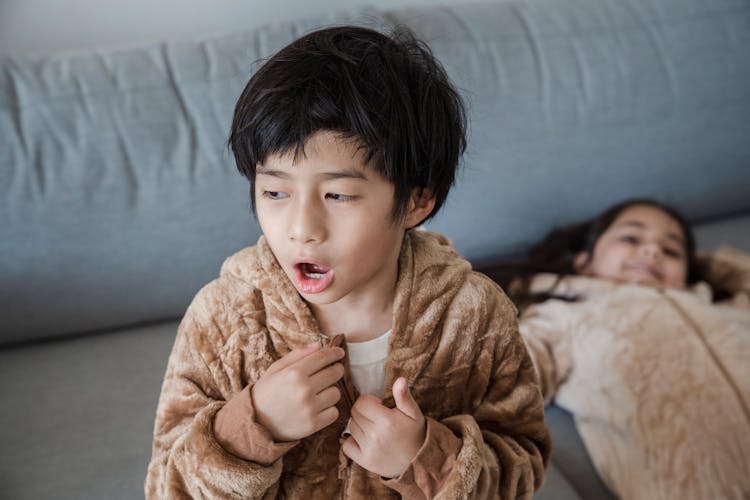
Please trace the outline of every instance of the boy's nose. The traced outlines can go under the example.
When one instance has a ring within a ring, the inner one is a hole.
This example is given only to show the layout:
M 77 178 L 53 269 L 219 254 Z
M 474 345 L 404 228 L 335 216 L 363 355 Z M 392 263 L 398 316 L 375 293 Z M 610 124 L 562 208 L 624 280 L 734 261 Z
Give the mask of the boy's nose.
M 294 206 L 288 229 L 289 239 L 299 243 L 305 243 L 321 241 L 325 238 L 325 229 L 321 212 L 321 208 L 313 202 L 309 202 L 301 201 Z

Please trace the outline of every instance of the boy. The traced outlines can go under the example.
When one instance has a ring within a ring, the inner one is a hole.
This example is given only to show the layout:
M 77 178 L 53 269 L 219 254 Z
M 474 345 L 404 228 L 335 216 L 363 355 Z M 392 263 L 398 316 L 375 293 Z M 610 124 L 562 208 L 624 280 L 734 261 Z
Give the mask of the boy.
M 445 200 L 465 144 L 465 119 L 461 100 L 431 52 L 405 31 L 389 36 L 364 28 L 340 27 L 312 32 L 284 48 L 258 69 L 238 100 L 229 141 L 240 172 L 250 180 L 252 204 L 264 234 L 255 246 L 238 252 L 224 263 L 220 277 L 199 292 L 182 321 L 166 373 L 156 419 L 153 452 L 145 487 L 148 498 L 223 497 L 262 498 L 491 498 L 530 497 L 541 482 L 549 448 L 542 401 L 532 365 L 518 334 L 514 308 L 496 285 L 476 272 L 437 234 L 410 230 L 435 214 Z

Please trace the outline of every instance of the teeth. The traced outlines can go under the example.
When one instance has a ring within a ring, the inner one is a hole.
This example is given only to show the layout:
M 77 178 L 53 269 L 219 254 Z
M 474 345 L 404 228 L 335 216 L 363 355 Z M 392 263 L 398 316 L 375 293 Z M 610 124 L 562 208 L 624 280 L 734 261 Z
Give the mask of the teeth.
M 318 280 L 324 277 L 329 273 L 329 269 L 319 265 L 311 263 L 302 262 L 297 265 L 298 269 L 305 278 L 309 279 Z

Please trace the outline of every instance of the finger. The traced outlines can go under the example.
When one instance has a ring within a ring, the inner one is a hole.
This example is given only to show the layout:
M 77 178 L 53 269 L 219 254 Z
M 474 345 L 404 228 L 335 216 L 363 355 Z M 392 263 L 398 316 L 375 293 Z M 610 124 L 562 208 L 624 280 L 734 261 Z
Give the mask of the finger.
M 361 462 L 362 452 L 359 445 L 355 439 L 351 436 L 342 441 L 341 448 L 345 455 L 352 460 L 357 463 Z
M 289 366 L 297 362 L 322 348 L 319 342 L 314 342 L 305 346 L 294 349 L 273 363 L 265 373 L 274 373 L 280 371 Z
M 352 411 L 360 414 L 364 417 L 373 422 L 388 415 L 390 409 L 386 407 L 382 404 L 382 400 L 374 396 L 367 394 L 360 395 L 353 406 Z
M 341 393 L 337 386 L 331 386 L 316 395 L 315 400 L 315 406 L 318 411 L 322 411 L 327 408 L 336 405 L 341 398 Z
M 322 411 L 315 417 L 314 426 L 316 430 L 314 431 L 316 432 L 330 425 L 336 421 L 339 417 L 339 413 L 338 409 L 334 406 L 330 406 Z
M 344 366 L 340 363 L 335 363 L 332 365 L 327 366 L 310 377 L 310 383 L 312 388 L 317 392 L 319 392 L 337 383 L 344 375 Z
M 365 413 L 364 414 L 356 404 L 351 408 L 351 413 L 352 419 L 357 421 L 358 425 L 363 428 L 366 429 L 370 428 L 375 425 L 375 420 Z
M 421 409 L 413 398 L 404 377 L 399 377 L 394 383 L 392 392 L 396 404 L 396 408 L 406 415 L 413 419 L 418 419 L 422 417 Z
M 367 441 L 367 435 L 365 431 L 361 426 L 359 419 L 353 418 L 349 420 L 348 426 L 350 435 L 353 437 L 360 446 Z
M 299 361 L 299 367 L 305 375 L 309 376 L 334 363 L 342 359 L 346 353 L 341 347 L 324 347 L 310 354 Z

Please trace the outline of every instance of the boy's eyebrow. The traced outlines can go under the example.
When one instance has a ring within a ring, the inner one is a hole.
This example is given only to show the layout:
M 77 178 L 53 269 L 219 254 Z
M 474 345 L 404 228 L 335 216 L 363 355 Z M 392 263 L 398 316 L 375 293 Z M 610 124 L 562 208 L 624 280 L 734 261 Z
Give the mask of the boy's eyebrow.
M 361 170 L 353 168 L 344 169 L 328 172 L 322 172 L 321 176 L 328 180 L 332 180 L 344 178 L 345 179 L 357 179 L 368 180 L 367 176 Z
M 279 178 L 287 179 L 291 176 L 282 170 L 273 169 L 269 169 L 259 166 L 256 169 L 256 175 L 267 175 Z
M 630 226 L 635 227 L 641 229 L 645 229 L 645 225 L 638 221 L 624 221 L 617 225 L 624 226 Z M 676 233 L 670 232 L 666 234 L 668 239 L 673 240 L 679 243 L 684 245 L 684 238 Z
M 353 168 L 346 168 L 342 169 L 318 174 L 326 180 L 347 179 L 355 179 L 368 180 L 367 176 L 361 170 Z M 290 179 L 290 174 L 282 170 L 266 168 L 258 166 L 256 170 L 256 175 L 262 174 L 284 179 Z

